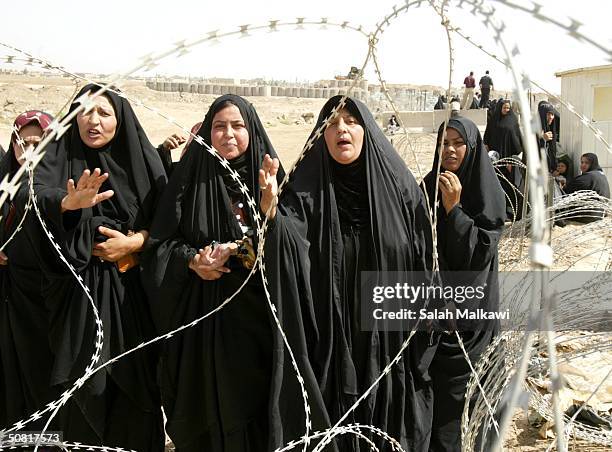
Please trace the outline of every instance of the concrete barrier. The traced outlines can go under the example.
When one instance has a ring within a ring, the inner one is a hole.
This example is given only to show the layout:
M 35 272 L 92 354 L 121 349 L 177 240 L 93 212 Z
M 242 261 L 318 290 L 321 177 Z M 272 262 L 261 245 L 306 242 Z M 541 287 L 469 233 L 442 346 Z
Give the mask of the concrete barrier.
M 272 86 L 271 89 L 271 96 L 278 96 L 278 89 L 280 89 L 276 86 Z
M 439 125 L 444 121 L 446 114 L 446 110 L 435 110 L 431 111 L 400 111 L 400 119 L 404 127 L 411 129 L 416 129 L 423 132 L 432 133 L 437 132 Z M 476 109 L 472 110 L 461 110 L 459 115 L 471 119 L 482 131 L 486 127 L 487 113 L 487 109 Z M 381 117 L 381 126 L 385 128 L 393 112 L 384 112 Z

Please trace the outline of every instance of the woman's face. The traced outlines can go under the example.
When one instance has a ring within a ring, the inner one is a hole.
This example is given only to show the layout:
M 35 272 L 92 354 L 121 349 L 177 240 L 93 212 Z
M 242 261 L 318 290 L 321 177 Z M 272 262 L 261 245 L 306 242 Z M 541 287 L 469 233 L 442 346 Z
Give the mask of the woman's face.
M 31 145 L 35 147 L 40 141 L 44 133 L 42 129 L 38 123 L 33 122 L 26 125 L 21 128 L 18 134 L 25 143 L 22 145 L 18 144 L 14 139 L 13 142 L 13 148 L 16 160 L 21 166 L 24 162 L 24 152 L 27 147 Z
M 332 158 L 337 162 L 341 164 L 349 164 L 356 160 L 360 155 L 362 150 L 364 135 L 364 129 L 355 116 L 346 109 L 341 109 L 337 117 L 333 119 L 325 131 L 324 136 L 328 151 Z
M 558 162 L 557 165 L 557 170 L 558 174 L 562 175 L 566 173 L 567 169 L 567 165 L 566 164 L 562 162 Z
M 549 111 L 549 112 L 546 113 L 547 122 L 549 125 L 552 124 L 553 121 L 555 117 L 554 112 Z
M 467 146 L 463 139 L 457 130 L 452 128 L 447 128 L 442 153 L 441 167 L 447 171 L 456 172 L 459 168 L 465 157 Z
M 510 103 L 507 103 L 507 102 L 502 105 L 501 114 L 504 115 L 508 114 L 509 110 L 510 112 L 511 107 Z
M 77 121 L 80 137 L 84 144 L 90 148 L 95 149 L 101 148 L 108 144 L 115 136 L 117 125 L 117 120 L 116 113 L 112 104 L 107 96 L 101 95 L 94 99 L 95 104 L 94 108 L 85 114 L 81 113 L 77 114 Z
M 237 106 L 233 105 L 224 108 L 215 114 L 212 121 L 211 138 L 211 144 L 221 155 L 228 160 L 234 159 L 245 153 L 248 147 L 249 141 L 249 134 L 242 116 Z
M 590 160 L 587 157 L 583 156 L 581 158 L 580 168 L 582 173 L 585 173 L 589 171 L 591 164 Z

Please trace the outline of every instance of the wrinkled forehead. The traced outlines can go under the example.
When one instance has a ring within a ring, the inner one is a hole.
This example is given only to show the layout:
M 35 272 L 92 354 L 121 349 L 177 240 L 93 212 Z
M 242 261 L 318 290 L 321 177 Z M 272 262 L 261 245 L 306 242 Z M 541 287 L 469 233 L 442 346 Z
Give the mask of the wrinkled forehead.
M 112 113 L 117 114 L 117 106 L 112 98 L 109 94 L 104 93 L 97 96 L 92 100 L 94 104 L 95 108 L 100 108 L 105 111 Z M 96 91 L 95 89 L 91 89 L 86 93 L 91 97 Z M 74 99 L 73 106 L 78 106 L 78 102 Z M 77 96 L 77 100 L 78 98 L 81 96 Z

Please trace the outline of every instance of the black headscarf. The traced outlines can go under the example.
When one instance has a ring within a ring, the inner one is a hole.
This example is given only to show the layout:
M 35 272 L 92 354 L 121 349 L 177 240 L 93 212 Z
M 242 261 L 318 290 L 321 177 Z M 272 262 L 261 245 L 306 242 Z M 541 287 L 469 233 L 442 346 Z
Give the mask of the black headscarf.
M 180 253 L 186 262 L 196 254 L 197 250 L 214 241 L 225 242 L 241 239 L 244 235 L 231 208 L 230 197 L 238 194 L 238 187 L 217 159 L 201 146 L 197 141 L 193 140 L 174 172 L 158 208 L 159 214 L 150 232 L 148 258 L 156 260 L 153 266 L 150 260 L 142 263 L 147 282 L 146 287 L 149 291 L 154 307 L 158 302 L 160 308 L 167 305 L 167 294 L 173 294 L 182 288 L 182 284 L 165 283 L 167 269 L 175 253 Z M 248 150 L 241 156 L 231 161 L 230 165 L 240 174 L 257 204 L 260 197 L 258 176 L 264 156 L 268 154 L 275 159 L 277 155 L 253 106 L 243 98 L 235 95 L 223 95 L 212 103 L 197 134 L 210 146 L 213 117 L 229 103 L 239 108 L 249 134 Z M 154 308 L 154 315 L 159 331 L 168 330 L 170 319 L 167 312 L 161 312 Z M 159 245 L 177 235 L 185 242 L 171 253 L 167 253 L 167 248 L 177 244 Z M 280 182 L 285 175 L 281 166 L 277 178 Z M 252 212 L 246 207 L 245 211 L 251 222 Z M 186 264 L 183 277 L 189 276 Z
M 435 105 L 434 106 L 434 110 L 443 110 L 447 101 L 446 98 L 446 96 L 442 95 L 440 95 Z
M 557 162 L 558 163 L 563 163 L 565 164 L 567 168 L 565 173 L 564 174 L 560 174 L 560 176 L 562 176 L 566 179 L 566 183 L 568 183 L 574 178 L 573 165 L 572 159 L 566 154 L 563 154 L 558 157 Z
M 115 135 L 107 145 L 99 149 L 90 149 L 81 140 L 76 116 L 70 123 L 70 128 L 59 140 L 48 145 L 44 157 L 34 171 L 34 186 L 39 206 L 63 253 L 87 284 L 104 326 L 105 337 L 110 330 L 110 339 L 106 340 L 100 354 L 103 361 L 124 352 L 152 335 L 152 324 L 136 268 L 120 274 L 115 263 L 102 261 L 91 254 L 94 244 L 107 239 L 99 231 L 100 225 L 126 233 L 148 228 L 166 183 L 166 175 L 161 159 L 151 144 L 127 99 L 112 92 L 104 92 L 113 107 L 117 120 Z M 96 325 L 86 296 L 68 272 L 68 279 L 53 281 L 56 287 L 46 300 L 50 315 L 49 341 L 55 357 L 51 384 L 64 385 L 80 376 L 89 361 L 96 335 Z M 116 397 L 130 397 L 145 410 L 157 411 L 159 404 L 156 397 L 154 350 L 149 349 L 133 355 L 94 375 L 74 398 L 81 412 L 101 439 L 109 423 L 123 423 L 121 419 L 107 418 L 106 398 L 100 396 L 109 385 L 109 375 L 121 390 Z M 85 169 L 93 170 L 97 167 L 110 175 L 99 191 L 114 189 L 114 196 L 90 208 L 61 213 L 61 201 L 66 194 L 66 182 L 70 178 L 77 182 Z M 98 85 L 90 84 L 82 88 L 77 97 L 99 89 Z M 157 440 L 152 433 L 149 441 Z M 76 101 L 69 111 L 77 108 Z
M 334 96 L 323 106 L 312 134 L 313 146 L 300 162 L 280 198 L 278 211 L 266 243 L 266 268 L 273 300 L 305 381 L 310 399 L 314 429 L 324 428 L 332 421 L 341 397 L 358 394 L 357 376 L 340 317 L 345 304 L 355 301 L 341 299 L 343 277 L 341 273 L 344 249 L 341 227 L 343 210 L 336 180 L 335 164 L 327 148 L 323 135 L 314 137 L 342 96 Z M 363 146 L 355 167 L 361 168 L 362 187 L 359 196 L 368 203 L 356 204 L 367 209 L 367 226 L 359 239 L 367 242 L 373 251 L 368 270 L 377 271 L 393 270 L 404 271 L 423 270 L 431 266 L 431 231 L 423 196 L 413 176 L 383 133 L 366 106 L 357 100 L 348 97 L 346 107 L 364 129 Z M 415 407 L 413 372 L 419 367 L 422 351 L 416 337 L 411 342 L 410 350 L 364 405 L 364 411 L 375 410 L 375 422 L 393 436 L 406 435 L 410 445 L 415 441 L 418 411 Z M 277 447 L 303 434 L 303 414 L 297 411 L 300 395 L 293 371 L 279 335 L 276 347 L 276 372 L 273 389 L 272 446 Z M 380 355 L 369 364 L 379 371 L 397 351 L 408 332 L 371 332 L 367 342 L 380 347 Z M 340 394 L 335 384 L 342 384 Z M 402 407 L 393 411 L 392 406 Z
M 512 108 L 504 115 L 502 115 L 502 106 L 511 101 L 507 100 L 497 101 L 490 123 L 488 122 L 484 137 L 484 142 L 489 146 L 490 150 L 495 150 L 500 154 L 500 158 L 505 158 L 523 153 L 523 147 L 521 134 L 518 119 Z
M 593 153 L 585 153 L 581 156 L 585 158 L 589 161 L 589 168 L 586 172 L 598 171 L 602 172 L 603 171 L 599 164 L 597 155 Z
M 560 117 L 559 113 L 552 104 L 544 100 L 541 100 L 538 105 L 538 112 L 542 128 L 545 132 L 548 131 L 553 131 L 553 138 L 555 142 L 559 142 L 560 121 Z M 554 114 L 554 118 L 551 124 L 548 124 L 547 115 L 550 111 Z
M 126 233 L 128 229 L 136 230 L 147 228 L 152 218 L 156 199 L 160 196 L 166 181 L 165 174 L 160 161 L 129 103 L 126 99 L 112 92 L 105 92 L 115 110 L 117 125 L 115 136 L 107 145 L 100 149 L 89 149 L 80 138 L 75 118 L 72 122 L 72 130 L 60 144 L 65 146 L 69 157 L 69 172 L 76 182 L 84 169 L 88 168 L 92 170 L 96 167 L 112 175 L 107 182 L 108 188 L 114 190 L 113 197 L 99 205 L 99 209 L 102 214 L 109 217 L 119 219 L 122 233 Z M 96 85 L 90 84 L 82 88 L 77 97 L 89 91 L 95 92 L 98 88 Z M 72 104 L 70 111 L 74 110 L 78 105 Z
M 538 137 L 539 146 L 546 150 L 548 169 L 550 174 L 556 169 L 557 159 L 557 144 L 560 138 L 559 132 L 560 128 L 560 118 L 559 114 L 552 104 L 543 100 L 538 105 L 538 111 L 543 132 L 552 132 L 553 136 L 552 140 L 546 142 L 543 138 Z M 549 124 L 547 118 L 547 113 L 552 112 L 554 116 L 553 122 Z
M 251 400 L 235 400 L 244 389 L 232 385 L 244 385 L 251 375 L 260 375 L 251 379 L 252 399 L 268 396 L 271 378 L 261 377 L 261 369 L 273 353 L 270 344 L 258 364 L 242 370 L 236 375 L 236 362 L 257 360 L 257 356 L 245 356 L 267 337 L 271 341 L 272 329 L 258 272 L 229 305 L 209 319 L 164 343 L 162 355 L 161 384 L 168 421 L 166 427 L 178 448 L 193 446 L 202 436 L 206 437 L 204 446 L 244 450 L 238 443 L 252 441 L 254 437 L 242 438 L 245 419 L 253 418 L 253 410 L 259 410 L 257 416 L 267 416 L 267 412 Z M 157 332 L 163 333 L 193 321 L 216 308 L 243 283 L 248 273 L 244 268 L 232 268 L 232 272 L 215 281 L 205 281 L 187 266 L 196 252 L 213 241 L 226 242 L 242 239 L 244 235 L 231 207 L 240 196 L 240 190 L 220 161 L 194 139 L 173 172 L 158 207 L 158 212 L 152 224 L 148 246 L 141 259 L 142 279 L 147 292 Z M 278 157 L 253 106 L 242 97 L 224 94 L 212 103 L 197 134 L 210 146 L 212 122 L 216 114 L 230 103 L 239 109 L 249 135 L 248 149 L 242 155 L 230 161 L 230 166 L 238 172 L 259 208 L 259 170 L 266 154 L 273 158 Z M 234 446 L 228 445 L 225 434 L 233 429 L 236 436 Z M 253 215 L 243 198 L 245 212 L 254 229 Z M 243 338 L 248 344 L 235 346 L 235 338 Z M 277 176 L 279 183 L 285 175 L 281 166 Z M 229 391 L 233 395 L 223 398 L 224 391 Z M 233 353 L 231 358 L 224 358 L 225 353 Z M 250 444 L 255 449 L 260 450 L 258 444 Z
M 581 156 L 587 159 L 590 163 L 588 170 L 580 174 L 565 186 L 564 190 L 567 195 L 582 190 L 589 190 L 594 192 L 603 197 L 610 198 L 610 186 L 607 178 L 599 164 L 597 155 L 593 153 L 586 153 Z M 572 219 L 584 222 L 589 222 L 601 218 L 606 213 L 601 209 L 594 208 L 582 216 L 574 216 Z
M 460 201 L 463 208 L 475 222 L 477 226 L 487 229 L 495 229 L 504 225 L 505 213 L 505 202 L 499 181 L 483 143 L 478 128 L 470 119 L 463 117 L 456 117 L 449 120 L 447 127 L 455 129 L 462 137 L 466 145 L 466 154 L 456 174 L 460 181 L 462 186 Z M 433 202 L 439 156 L 437 151 L 434 155 L 432 171 L 425 176 L 424 181 L 427 190 L 430 203 Z M 439 126 L 437 143 L 442 139 L 444 122 Z M 441 200 L 438 212 L 438 218 L 445 216 L 445 211 L 441 206 Z M 442 200 L 439 193 L 437 199 Z
M 583 172 L 566 185 L 565 192 L 568 194 L 581 190 L 589 190 L 594 191 L 600 195 L 605 197 L 610 198 L 610 188 L 607 178 L 599 164 L 597 155 L 593 153 L 586 153 L 581 156 L 587 159 L 590 163 L 588 171 Z
M 44 164 L 37 167 L 35 179 L 35 184 L 64 189 L 68 178 L 72 178 L 76 183 L 85 169 L 101 168 L 102 173 L 108 172 L 110 176 L 99 191 L 111 189 L 115 192 L 112 197 L 90 209 L 85 209 L 71 213 L 75 218 L 92 216 L 97 217 L 92 224 L 95 241 L 102 241 L 106 238 L 95 232 L 98 226 L 103 225 L 127 234 L 129 230 L 148 229 L 156 206 L 156 202 L 163 191 L 167 180 L 163 165 L 154 147 L 148 139 L 129 102 L 115 93 L 108 91 L 102 94 L 107 97 L 114 108 L 117 121 L 116 131 L 112 140 L 101 149 L 91 149 L 81 141 L 76 117 L 72 119 L 68 132 L 60 138 L 58 142 L 50 144 L 43 160 Z M 89 84 L 81 89 L 76 98 L 88 92 L 94 93 L 99 89 L 99 85 Z M 92 250 L 88 243 L 82 254 L 84 261 L 76 265 L 87 265 Z M 79 106 L 76 102 L 71 105 L 70 113 Z M 58 212 L 52 219 L 61 224 Z
M 447 128 L 455 129 L 462 137 L 466 145 L 466 154 L 456 173 L 462 186 L 460 202 L 447 213 L 440 200 L 438 209 L 437 227 L 438 237 L 437 246 L 442 280 L 445 285 L 483 287 L 484 293 L 482 300 L 468 301 L 456 307 L 468 309 L 473 312 L 477 309 L 493 312 L 497 311 L 499 306 L 498 273 L 498 245 L 505 219 L 505 201 L 503 192 L 482 141 L 477 126 L 466 117 L 450 118 Z M 460 346 L 454 334 L 442 334 L 436 341 L 436 352 L 429 369 L 433 382 L 433 394 L 424 397 L 423 403 L 432 415 L 432 423 L 430 448 L 444 450 L 455 450 L 461 442 L 460 421 L 465 403 L 466 388 L 472 373 L 464 354 L 464 349 L 471 361 L 476 363 L 498 329 L 498 322 L 494 321 L 461 319 L 449 328 L 442 322 L 443 329 L 458 329 L 464 343 Z M 423 179 L 429 197 L 433 198 L 436 183 L 439 154 L 435 151 L 432 171 Z M 438 144 L 443 136 L 443 123 L 438 132 Z

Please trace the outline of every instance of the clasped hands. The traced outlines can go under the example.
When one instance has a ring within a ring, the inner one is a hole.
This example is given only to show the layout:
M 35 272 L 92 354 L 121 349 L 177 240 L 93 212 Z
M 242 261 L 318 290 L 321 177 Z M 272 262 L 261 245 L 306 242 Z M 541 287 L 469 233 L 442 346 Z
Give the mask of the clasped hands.
M 218 279 L 225 273 L 229 273 L 232 271 L 224 265 L 231 255 L 235 254 L 238 248 L 238 244 L 233 242 L 219 244 L 206 246 L 204 249 L 199 249 L 196 255 L 189 261 L 189 268 L 195 272 L 198 276 L 204 280 L 214 280 Z

